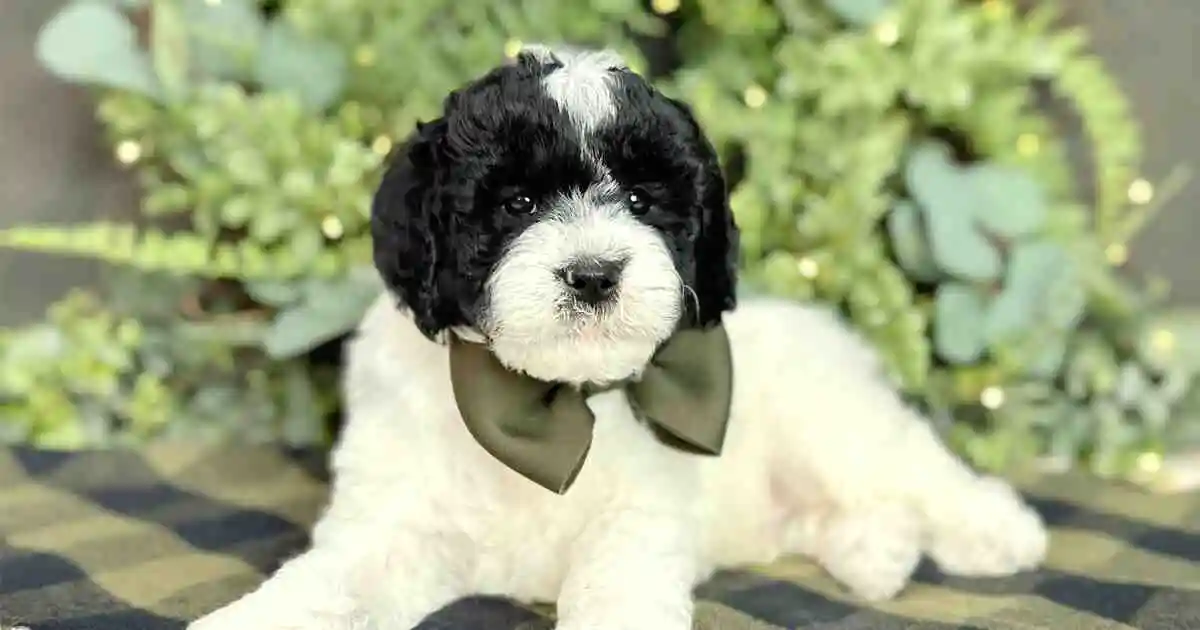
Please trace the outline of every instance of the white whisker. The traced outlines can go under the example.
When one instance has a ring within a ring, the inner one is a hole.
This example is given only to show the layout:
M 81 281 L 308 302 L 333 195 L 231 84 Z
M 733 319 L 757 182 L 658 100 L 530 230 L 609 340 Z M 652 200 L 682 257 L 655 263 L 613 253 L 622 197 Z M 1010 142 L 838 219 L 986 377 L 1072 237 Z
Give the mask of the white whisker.
M 690 297 L 690 300 L 695 309 L 694 313 L 698 315 L 700 310 L 699 298 L 694 289 L 687 284 L 681 282 L 680 285 L 684 295 L 685 300 Z

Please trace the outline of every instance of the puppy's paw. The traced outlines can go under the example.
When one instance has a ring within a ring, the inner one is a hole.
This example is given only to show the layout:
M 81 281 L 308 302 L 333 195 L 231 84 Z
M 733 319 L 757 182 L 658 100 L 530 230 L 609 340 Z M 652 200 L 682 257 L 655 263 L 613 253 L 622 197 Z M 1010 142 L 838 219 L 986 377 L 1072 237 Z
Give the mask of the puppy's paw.
M 858 597 L 868 601 L 879 601 L 893 598 L 905 587 L 919 561 L 921 552 L 919 522 L 911 511 L 897 507 L 878 507 L 862 512 L 849 512 L 832 517 L 822 523 L 818 548 L 814 550 L 821 565 L 834 577 Z
M 1048 542 L 1047 530 L 1041 518 L 1008 483 L 998 478 L 985 477 L 978 480 L 967 494 L 950 494 L 945 499 L 961 501 L 950 513 L 955 515 L 951 522 L 932 523 L 929 550 L 931 556 L 945 573 L 966 576 L 1005 576 L 1036 568 L 1044 560 Z
M 366 627 L 363 619 L 349 615 L 333 615 L 311 614 L 283 606 L 260 607 L 258 602 L 242 600 L 228 605 L 190 623 L 185 630 L 360 630 Z
M 238 607 L 235 603 L 212 612 L 188 624 L 185 630 L 248 630 L 261 624 L 263 620 L 254 616 L 248 616 L 244 607 Z

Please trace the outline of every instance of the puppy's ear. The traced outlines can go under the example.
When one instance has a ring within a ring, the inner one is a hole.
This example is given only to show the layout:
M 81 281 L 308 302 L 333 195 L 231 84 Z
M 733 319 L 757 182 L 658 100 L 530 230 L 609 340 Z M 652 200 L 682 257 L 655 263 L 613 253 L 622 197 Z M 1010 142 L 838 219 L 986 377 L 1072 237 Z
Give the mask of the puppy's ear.
M 695 325 L 704 328 L 720 323 L 723 313 L 736 307 L 737 277 L 740 247 L 740 233 L 729 207 L 727 185 L 715 150 L 686 104 L 674 99 L 669 99 L 691 130 L 697 144 L 698 172 L 694 182 L 698 204 L 699 230 L 694 245 L 695 276 L 693 286 L 697 303 L 690 306 L 696 310 L 691 314 Z
M 452 209 L 442 207 L 454 199 L 447 189 L 447 165 L 444 157 L 445 121 L 440 119 L 429 123 L 419 123 L 414 133 L 391 153 L 380 184 L 372 201 L 371 224 L 374 263 L 386 286 L 399 302 L 399 306 L 410 311 L 415 323 L 422 333 L 433 340 L 447 328 L 465 324 L 467 319 L 452 284 L 452 226 L 444 224 L 454 215 Z

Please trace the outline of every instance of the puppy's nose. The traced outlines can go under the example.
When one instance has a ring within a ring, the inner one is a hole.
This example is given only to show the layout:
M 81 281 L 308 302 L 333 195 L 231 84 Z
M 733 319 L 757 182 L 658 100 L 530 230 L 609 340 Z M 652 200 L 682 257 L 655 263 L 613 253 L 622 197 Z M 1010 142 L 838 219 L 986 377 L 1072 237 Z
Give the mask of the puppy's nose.
M 610 298 L 616 291 L 624 265 L 624 262 L 610 261 L 583 260 L 571 263 L 559 271 L 559 276 L 580 302 L 592 305 L 598 304 Z

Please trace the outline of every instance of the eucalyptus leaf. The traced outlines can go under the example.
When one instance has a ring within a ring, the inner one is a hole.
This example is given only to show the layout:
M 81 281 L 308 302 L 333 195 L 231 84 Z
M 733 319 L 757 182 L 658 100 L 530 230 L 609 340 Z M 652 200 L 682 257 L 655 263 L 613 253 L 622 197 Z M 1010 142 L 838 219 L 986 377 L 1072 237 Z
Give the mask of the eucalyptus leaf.
M 1067 261 L 1060 273 L 1055 275 L 1047 291 L 1046 311 L 1048 324 L 1063 330 L 1074 329 L 1085 316 L 1088 303 L 1088 286 L 1078 272 L 1078 268 L 1073 262 Z
M 1051 291 L 1057 277 L 1066 273 L 1068 262 L 1066 252 L 1057 244 L 1047 241 L 1021 242 L 1011 253 L 1003 290 L 990 307 L 984 335 L 990 343 L 1003 343 L 1035 324 L 1046 325 L 1045 312 L 1048 308 Z
M 300 284 L 284 281 L 260 280 L 253 280 L 247 282 L 243 285 L 246 291 L 256 302 L 274 307 L 280 307 L 292 304 L 300 300 L 302 294 Z
M 1034 351 L 1032 359 L 1026 367 L 1026 372 L 1035 377 L 1045 379 L 1054 378 L 1061 370 L 1066 357 L 1068 346 L 1068 333 L 1060 332 L 1038 339 L 1038 343 L 1031 346 Z
M 1001 344 L 1011 340 L 1011 335 L 1017 335 L 1026 330 L 1034 319 L 1036 305 L 1026 301 L 1021 293 L 1014 291 L 1002 291 L 993 301 L 989 307 L 983 333 L 989 344 Z
M 966 174 L 971 190 L 974 213 L 978 221 L 988 230 L 1006 238 L 1019 238 L 1040 230 L 1046 222 L 1048 214 L 1046 195 L 1041 186 L 1028 172 L 1009 167 L 989 164 L 972 167 Z
M 994 245 L 975 229 L 971 218 L 963 207 L 949 208 L 942 206 L 925 214 L 928 218 L 931 252 L 941 268 L 949 274 L 962 279 L 984 282 L 996 280 L 1001 276 L 1003 269 L 1002 258 Z
M 938 270 L 933 258 L 928 241 L 924 232 L 920 213 L 916 205 L 904 199 L 896 204 L 887 217 L 887 229 L 898 261 L 905 271 L 919 281 L 934 281 L 938 275 Z
M 127 18 L 114 6 L 86 0 L 78 0 L 68 5 L 48 21 L 39 32 L 36 47 L 36 56 L 39 62 L 51 72 L 64 80 L 136 92 L 157 99 L 162 97 L 163 91 L 155 72 L 150 57 L 138 47 L 136 30 Z
M 910 151 L 905 161 L 904 170 L 905 182 L 910 192 L 922 206 L 928 207 L 931 201 L 936 204 L 937 200 L 944 197 L 942 189 L 948 181 L 953 183 L 954 167 L 950 160 L 950 148 L 939 142 L 927 141 L 919 144 Z
M 1000 252 L 976 229 L 974 215 L 970 207 L 973 196 L 969 177 L 951 162 L 949 149 L 940 143 L 927 142 L 916 147 L 908 157 L 905 167 L 906 184 L 924 213 L 933 258 L 944 271 L 959 278 L 977 281 L 992 281 L 999 277 L 1003 268 Z
M 948 361 L 958 364 L 969 364 L 978 360 L 982 355 L 984 347 L 983 325 L 986 313 L 986 299 L 979 291 L 968 285 L 957 283 L 945 283 L 938 287 L 935 304 L 934 331 L 934 347 L 938 354 Z
M 893 4 L 891 0 L 826 0 L 827 5 L 841 18 L 851 24 L 858 26 L 869 26 L 879 21 Z
M 333 43 L 306 36 L 285 19 L 277 18 L 268 25 L 258 52 L 256 64 L 256 75 L 263 88 L 296 94 L 309 111 L 318 112 L 329 108 L 342 93 L 347 77 L 347 60 L 341 49 Z
M 364 310 L 356 310 L 353 304 L 339 306 L 332 304 L 319 305 L 306 304 L 281 312 L 275 319 L 263 340 L 264 348 L 270 357 L 277 360 L 290 359 L 304 354 L 352 330 L 363 314 Z
M 198 73 L 207 77 L 242 81 L 254 79 L 255 62 L 263 36 L 265 25 L 257 0 L 222 0 L 217 3 L 206 0 L 180 0 L 189 26 L 190 47 L 193 52 L 194 65 Z
M 329 280 L 311 280 L 302 289 L 303 300 L 299 303 L 279 313 L 264 339 L 264 348 L 272 358 L 281 359 L 296 357 L 355 329 L 366 311 L 379 295 L 383 285 L 372 268 L 356 269 L 341 278 Z
M 383 288 L 383 283 L 375 269 L 370 267 L 356 267 L 341 277 L 334 279 L 317 279 L 308 281 L 302 289 L 305 301 L 312 303 L 320 303 L 337 302 L 351 304 L 352 308 L 363 311 L 379 296 Z

